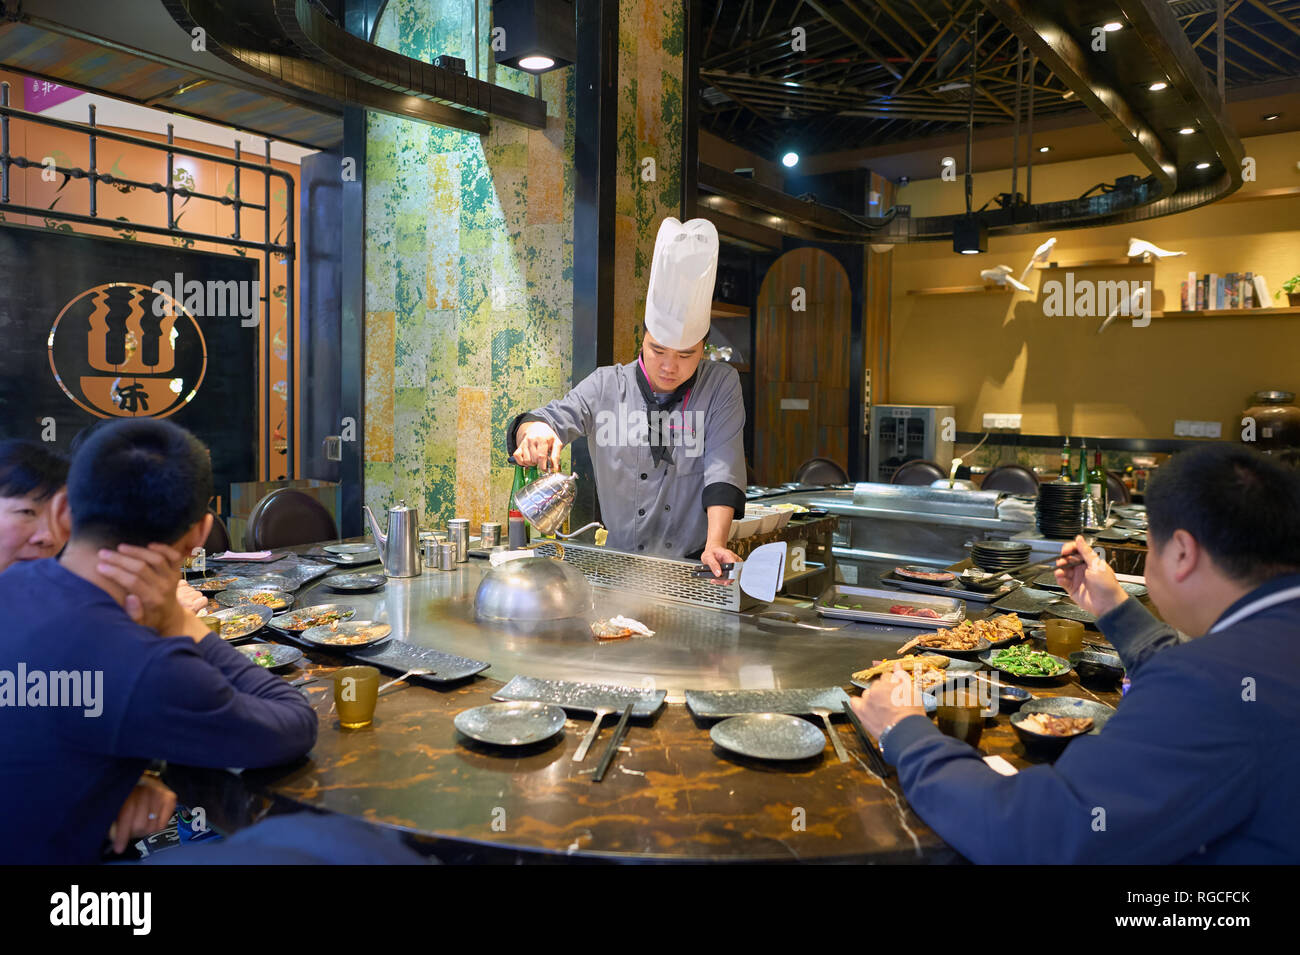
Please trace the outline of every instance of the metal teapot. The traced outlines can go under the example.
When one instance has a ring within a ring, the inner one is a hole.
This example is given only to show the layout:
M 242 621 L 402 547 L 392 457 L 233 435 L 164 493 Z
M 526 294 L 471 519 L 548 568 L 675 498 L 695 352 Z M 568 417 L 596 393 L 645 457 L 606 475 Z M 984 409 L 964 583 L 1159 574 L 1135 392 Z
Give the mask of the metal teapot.
M 576 496 L 577 476 L 552 471 L 522 488 L 512 496 L 515 506 L 540 534 L 570 539 L 590 529 L 604 527 L 600 522 L 592 522 L 568 534 L 557 532 L 569 515 Z
M 422 570 L 418 536 L 418 511 L 403 501 L 388 510 L 388 534 L 382 533 L 369 506 L 363 506 L 363 511 L 379 548 L 383 568 L 386 576 L 395 578 L 420 576 Z

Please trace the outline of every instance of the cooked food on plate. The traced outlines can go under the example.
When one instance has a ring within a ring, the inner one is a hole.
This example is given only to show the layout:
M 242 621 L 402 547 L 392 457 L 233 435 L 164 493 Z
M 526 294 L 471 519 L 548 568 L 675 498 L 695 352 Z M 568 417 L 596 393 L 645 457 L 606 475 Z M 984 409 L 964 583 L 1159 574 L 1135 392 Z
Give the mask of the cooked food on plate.
M 1053 676 L 1061 672 L 1063 668 L 1058 659 L 1045 652 L 1031 649 L 1025 644 L 1000 650 L 988 659 L 996 667 L 1012 674 L 1026 676 Z
M 231 616 L 221 621 L 220 636 L 225 637 L 240 636 L 260 628 L 262 624 L 262 617 L 257 614 L 240 614 Z
M 1021 728 L 1044 735 L 1061 737 L 1076 735 L 1090 731 L 1095 723 L 1090 717 L 1071 717 L 1059 716 L 1043 713 L 1033 713 L 1023 718 L 1019 724 Z
M 243 591 L 240 596 L 244 601 L 259 604 L 274 609 L 288 605 L 284 595 L 273 591 Z
M 287 625 L 298 629 L 309 629 L 313 627 L 326 625 L 350 618 L 353 614 L 353 610 L 341 611 L 332 609 L 313 613 L 304 612 L 300 614 L 290 615 L 284 620 Z
M 949 662 L 949 658 L 924 655 L 918 655 L 878 661 L 871 667 L 852 674 L 853 681 L 864 683 L 893 671 L 896 665 L 906 671 L 911 672 L 914 678 L 920 682 L 923 690 L 942 682 Z
M 918 646 L 934 649 L 963 650 L 974 650 L 981 646 L 981 638 L 991 644 L 1024 637 L 1023 624 L 1016 614 L 1010 613 L 983 620 L 964 620 L 952 629 L 942 628 L 933 633 L 918 636 L 899 649 L 900 654 Z
M 252 662 L 263 667 L 271 667 L 275 665 L 275 658 L 273 653 L 268 649 L 257 649 L 246 654 Z
M 231 584 L 240 579 L 236 576 L 227 576 L 223 577 L 213 577 L 203 578 L 194 582 L 193 586 L 201 592 L 208 593 L 217 592 L 225 589 Z
M 338 622 L 336 618 L 330 625 L 331 629 L 335 631 L 334 635 L 316 636 L 316 641 L 323 644 L 344 646 L 366 644 L 386 635 L 391 629 L 390 625 L 381 623 L 358 628 L 350 632 L 338 631 Z

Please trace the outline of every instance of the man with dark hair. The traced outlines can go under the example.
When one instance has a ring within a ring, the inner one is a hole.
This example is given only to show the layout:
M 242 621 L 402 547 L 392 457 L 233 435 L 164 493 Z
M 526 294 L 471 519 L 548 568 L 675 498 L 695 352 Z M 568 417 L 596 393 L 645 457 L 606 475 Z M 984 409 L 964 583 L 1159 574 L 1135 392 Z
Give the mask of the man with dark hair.
M 1131 678 L 1131 689 L 1098 735 L 1076 738 L 1054 765 L 1036 765 L 1008 778 L 991 770 L 968 744 L 942 735 L 912 702 L 908 679 L 899 671 L 853 703 L 868 730 L 877 736 L 913 808 L 951 845 L 975 862 L 1028 863 L 1300 863 L 1300 829 L 1294 824 L 1293 795 L 1300 787 L 1300 769 L 1294 757 L 1300 737 L 1300 476 L 1251 449 L 1220 443 L 1179 453 L 1154 475 L 1146 494 L 1150 542 L 1145 575 L 1152 601 L 1172 627 L 1156 620 L 1120 587 L 1112 571 L 1081 537 L 1063 547 L 1055 576 L 1076 601 L 1098 617 L 1097 625 L 1116 647 Z M 1083 563 L 1066 563 L 1077 552 Z
M 0 604 L 7 608 L 6 626 L 0 636 L 0 769 L 0 861 L 66 863 L 97 862 L 102 838 L 151 758 L 212 767 L 273 765 L 302 756 L 315 743 L 317 717 L 298 691 L 237 653 L 175 599 L 175 584 L 183 554 L 205 539 L 212 519 L 205 513 L 212 480 L 207 451 L 187 432 L 165 421 L 125 418 L 97 429 L 75 455 L 58 519 L 71 522 L 72 535 L 60 559 L 29 561 L 0 575 Z M 149 589 L 170 598 L 144 607 L 142 622 L 134 622 L 124 610 L 128 586 L 151 577 L 160 584 Z
M 0 573 L 17 561 L 53 557 L 63 547 L 64 539 L 54 524 L 52 502 L 61 493 L 68 471 L 68 464 L 65 458 L 39 442 L 23 440 L 0 441 Z

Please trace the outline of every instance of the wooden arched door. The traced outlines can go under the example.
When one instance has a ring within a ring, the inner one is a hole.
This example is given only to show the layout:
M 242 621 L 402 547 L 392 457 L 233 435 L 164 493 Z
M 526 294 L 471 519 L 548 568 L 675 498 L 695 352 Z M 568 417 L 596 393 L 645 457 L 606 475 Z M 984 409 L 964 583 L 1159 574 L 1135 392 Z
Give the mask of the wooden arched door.
M 827 252 L 814 248 L 801 248 L 785 253 L 771 266 L 763 280 L 757 300 L 754 380 L 755 420 L 753 464 L 759 483 L 770 485 L 790 481 L 798 467 L 812 457 L 827 457 L 848 470 L 850 336 L 852 299 L 850 283 L 843 267 Z

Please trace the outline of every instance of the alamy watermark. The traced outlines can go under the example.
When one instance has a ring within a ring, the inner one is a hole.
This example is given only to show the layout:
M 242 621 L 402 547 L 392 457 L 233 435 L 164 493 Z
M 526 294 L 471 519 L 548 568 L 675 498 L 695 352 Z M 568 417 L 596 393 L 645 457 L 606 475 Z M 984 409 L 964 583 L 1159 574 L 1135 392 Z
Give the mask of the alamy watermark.
M 1133 319 L 1132 327 L 1146 327 L 1151 321 L 1152 282 L 1133 280 L 1104 281 L 1076 280 L 1072 272 L 1065 272 L 1065 282 L 1055 279 L 1044 282 L 1041 288 L 1043 313 L 1047 317 L 1109 317 L 1117 315 Z
M 85 718 L 100 717 L 103 709 L 103 670 L 56 670 L 52 671 L 28 670 L 25 663 L 19 661 L 16 671 L 0 670 L 0 707 L 68 707 L 83 708 Z
M 260 321 L 260 281 L 226 280 L 186 281 L 182 273 L 176 273 L 172 282 L 165 279 L 154 282 L 151 289 L 157 294 L 152 304 L 155 317 L 164 317 L 169 311 L 168 299 L 172 299 L 195 317 L 240 317 L 242 327 L 255 327 Z
M 704 452 L 704 414 L 702 410 L 685 410 L 676 409 L 669 411 L 636 409 L 620 402 L 616 410 L 605 409 L 597 413 L 595 420 L 596 427 L 594 441 L 599 447 L 647 447 L 652 444 L 663 447 L 682 447 L 689 458 L 697 457 Z

